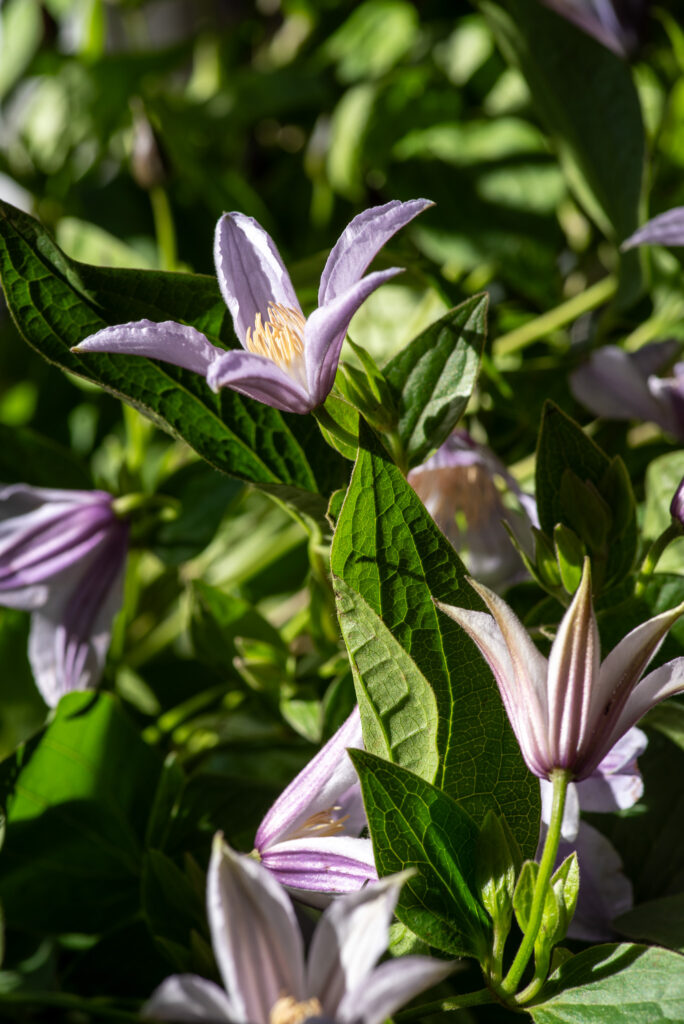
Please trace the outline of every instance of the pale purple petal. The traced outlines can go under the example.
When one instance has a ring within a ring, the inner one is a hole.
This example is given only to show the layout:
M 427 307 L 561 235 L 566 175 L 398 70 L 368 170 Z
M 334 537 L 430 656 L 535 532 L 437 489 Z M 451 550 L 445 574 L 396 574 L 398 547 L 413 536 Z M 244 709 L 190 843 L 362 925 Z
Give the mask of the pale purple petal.
M 622 714 L 638 679 L 661 645 L 669 629 L 684 611 L 684 603 L 639 625 L 617 644 L 601 664 L 598 677 L 595 681 L 591 701 L 591 719 L 594 724 L 594 735 L 592 741 L 592 754 L 578 773 L 578 778 L 583 778 L 592 773 L 597 765 L 622 735 L 639 720 L 647 708 L 623 727 L 617 728 L 616 723 L 622 721 Z
M 508 717 L 519 744 L 524 760 L 532 772 L 540 777 L 545 777 L 549 770 L 546 703 L 545 694 L 541 705 L 536 693 L 536 685 L 533 681 L 535 673 L 543 672 L 542 682 L 545 687 L 546 664 L 545 659 L 535 667 L 536 660 L 543 657 L 535 650 L 535 655 L 531 655 L 529 680 L 521 686 L 520 679 L 514 668 L 510 647 L 495 619 L 486 613 L 465 609 L 436 602 L 437 607 L 460 625 L 476 644 L 489 665 L 494 676 Z M 534 646 L 525 632 L 525 639 L 522 643 L 522 658 L 528 653 L 527 645 Z
M 358 891 L 366 884 L 377 880 L 371 840 L 343 835 L 286 840 L 272 845 L 262 856 L 262 863 L 277 879 L 281 884 L 297 891 L 292 894 L 308 903 L 304 890 L 316 893 L 339 894 Z
M 358 786 L 358 779 L 346 748 L 362 748 L 363 744 L 359 711 L 357 706 L 345 722 L 307 765 L 284 790 L 262 820 L 255 838 L 255 847 L 262 853 L 275 843 L 293 837 L 312 815 L 334 808 L 352 786 Z
M 257 312 L 267 321 L 269 302 L 302 312 L 287 271 L 271 237 L 253 218 L 235 212 L 222 215 L 216 226 L 214 249 L 215 263 L 220 290 L 233 319 L 236 335 L 244 346 L 247 329 L 253 327 Z
M 622 863 L 616 850 L 602 834 L 582 821 L 577 838 L 573 844 L 560 843 L 557 860 L 557 865 L 575 849 L 577 853 L 580 873 L 580 884 L 579 897 L 574 917 L 568 929 L 568 937 L 585 941 L 609 941 L 615 937 L 610 922 L 633 906 L 632 884 L 622 871 Z
M 363 982 L 345 994 L 338 1007 L 336 1019 L 338 1024 L 381 1024 L 418 994 L 442 982 L 456 967 L 457 963 L 419 956 L 404 956 L 382 964 Z
M 127 546 L 127 527 L 117 521 L 96 552 L 88 559 L 77 564 L 61 575 L 44 607 L 34 612 L 31 622 L 28 653 L 36 684 L 48 706 L 54 707 L 66 692 L 96 687 L 102 673 L 111 636 L 112 621 L 121 606 L 123 595 L 123 580 Z
M 393 200 L 383 205 L 367 209 L 353 219 L 346 228 L 331 251 L 321 277 L 318 301 L 319 306 L 326 305 L 346 291 L 361 278 L 365 271 L 379 251 L 389 239 L 415 217 L 434 204 L 425 198 L 404 202 Z
M 235 350 L 225 353 L 213 363 L 207 376 L 207 381 L 212 390 L 217 392 L 223 387 L 228 387 L 242 394 L 282 411 L 300 413 L 307 413 L 314 405 L 309 395 L 299 384 L 273 361 L 265 356 L 241 350 Z
M 673 369 L 675 376 L 661 378 L 654 376 L 649 377 L 647 382 L 649 390 L 660 406 L 660 413 L 658 418 L 654 421 L 666 432 L 679 439 L 684 438 L 684 364 L 678 362 Z
M 386 950 L 389 939 L 389 927 L 405 876 L 397 875 L 385 878 L 373 885 L 337 900 L 325 911 L 318 924 L 311 943 L 307 968 L 307 991 L 320 999 L 325 1014 L 334 1018 L 343 995 L 364 984 L 382 953 Z
M 577 759 L 582 757 L 586 745 L 590 722 L 590 711 L 593 682 L 598 677 L 600 662 L 600 641 L 592 601 L 590 568 L 587 558 L 580 584 L 559 626 L 549 654 L 547 683 L 549 718 L 549 740 L 554 766 L 574 769 Z
M 543 3 L 617 55 L 624 58 L 629 56 L 639 42 L 638 28 L 645 9 L 645 0 L 638 0 L 631 17 L 628 21 L 625 16 L 627 12 L 622 12 L 624 21 L 618 18 L 615 6 L 611 0 L 542 0 Z
M 684 692 L 684 657 L 680 657 L 661 666 L 642 679 L 631 692 L 604 746 L 611 746 L 629 729 L 637 723 L 650 708 L 671 696 Z
M 214 983 L 196 975 L 175 975 L 166 979 L 155 991 L 142 1009 L 142 1017 L 157 1020 L 176 1022 L 203 1022 L 203 1024 L 223 1024 L 227 1022 L 234 1024 L 251 1024 L 246 1018 L 236 1014 L 226 993 Z
M 645 751 L 648 741 L 646 735 L 636 727 L 631 729 L 619 740 L 602 760 L 592 775 L 577 784 L 581 808 L 591 812 L 610 812 L 631 807 L 639 800 L 643 793 L 643 781 L 635 759 Z
M 636 351 L 629 354 L 630 358 L 641 374 L 646 377 L 659 373 L 672 364 L 681 351 L 682 345 L 680 341 L 676 339 L 648 342 Z
M 158 359 L 184 368 L 205 376 L 212 363 L 225 351 L 211 344 L 205 336 L 193 327 L 172 321 L 158 323 L 147 320 L 142 320 L 121 325 L 107 327 L 83 340 L 72 350 L 78 353 L 86 352 L 117 353 Z
M 684 246 L 684 207 L 676 207 L 654 217 L 625 240 L 620 247 L 624 250 L 646 244 L 656 244 L 666 246 Z
M 658 422 L 663 410 L 663 403 L 654 395 L 649 387 L 647 377 L 643 374 L 631 355 L 616 346 L 605 346 L 592 354 L 588 362 L 570 375 L 570 386 L 574 397 L 594 414 L 605 418 L 621 420 L 637 419 Z
M 355 312 L 372 292 L 385 282 L 402 272 L 402 268 L 393 268 L 368 275 L 313 312 L 306 321 L 304 337 L 308 390 L 314 407 L 322 403 L 331 390 L 337 369 L 342 345 L 350 322 Z
M 360 785 L 357 779 L 348 789 L 337 798 L 336 805 L 339 809 L 340 817 L 345 817 L 344 830 L 346 835 L 358 836 L 367 825 L 367 818 Z
M 283 889 L 267 870 L 250 857 L 237 854 L 228 847 L 220 834 L 215 837 L 207 880 L 207 909 L 214 954 L 227 992 L 240 1019 L 255 1024 L 268 1024 L 270 1011 L 278 998 L 285 993 L 300 1001 L 309 996 L 304 990 L 304 959 L 302 939 L 290 900 Z

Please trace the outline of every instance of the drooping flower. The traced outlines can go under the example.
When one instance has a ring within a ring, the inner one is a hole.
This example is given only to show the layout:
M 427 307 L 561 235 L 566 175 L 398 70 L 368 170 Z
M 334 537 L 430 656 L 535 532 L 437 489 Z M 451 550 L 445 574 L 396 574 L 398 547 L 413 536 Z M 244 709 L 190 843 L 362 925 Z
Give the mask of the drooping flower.
M 314 932 L 306 962 L 303 943 L 290 900 L 276 879 L 252 858 L 235 854 L 218 834 L 215 838 L 207 881 L 207 909 L 214 953 L 225 989 L 196 975 L 177 975 L 169 978 L 156 990 L 142 1012 L 148 1017 L 161 1020 L 248 1024 L 298 1024 L 310 1019 L 324 1019 L 332 1024 L 381 1024 L 405 1002 L 445 978 L 455 965 L 427 957 L 407 956 L 374 966 L 389 941 L 389 926 L 404 877 L 393 875 L 363 890 L 339 898 L 324 912 Z
M 330 895 L 357 891 L 366 884 L 377 880 L 371 840 L 358 837 L 367 823 L 358 779 L 346 749 L 363 747 L 359 710 L 355 708 L 347 720 L 327 743 L 281 794 L 263 819 L 255 838 L 255 848 L 264 866 L 284 885 L 293 890 L 298 898 L 315 905 L 325 905 Z
M 490 449 L 475 442 L 466 430 L 455 430 L 431 458 L 408 472 L 408 480 L 443 533 L 461 555 L 473 576 L 496 589 L 503 589 L 525 575 L 521 560 L 503 524 L 507 523 L 524 550 L 528 547 L 532 556 L 533 541 L 531 527 L 539 525 L 535 500 L 521 490 L 517 482 L 504 465 Z M 520 511 L 505 506 L 498 482 L 515 498 Z
M 107 492 L 46 489 L 20 484 L 0 488 L 0 605 L 32 612 L 28 654 L 37 685 L 46 703 L 52 708 L 67 691 L 94 687 L 100 678 L 110 640 L 112 619 L 121 605 L 123 576 L 128 540 L 128 525 L 114 514 L 111 496 Z
M 255 220 L 240 213 L 223 214 L 216 227 L 214 253 L 219 286 L 232 317 L 235 331 L 242 348 L 229 351 L 216 347 L 199 331 L 185 324 L 144 320 L 105 328 L 81 342 L 74 351 L 124 353 L 158 358 L 204 375 L 214 392 L 227 387 L 278 409 L 305 414 L 323 403 L 332 388 L 343 341 L 353 314 L 375 289 L 401 271 L 398 267 L 362 276 L 382 246 L 399 230 L 433 203 L 423 199 L 404 202 L 394 201 L 364 211 L 351 221 L 330 253 L 319 284 L 318 308 L 305 318 L 286 269 L 272 239 Z
M 478 646 L 495 676 L 506 711 L 528 767 L 540 778 L 549 778 L 555 768 L 568 770 L 576 782 L 588 778 L 624 734 L 654 705 L 674 694 L 684 691 L 684 657 L 675 659 L 640 678 L 674 622 L 684 611 L 684 603 L 651 619 L 632 630 L 601 663 L 598 630 L 592 602 L 590 565 L 586 558 L 580 585 L 558 628 L 548 660 L 537 649 L 517 616 L 500 597 L 480 584 L 470 581 L 492 614 L 438 604 L 441 609 L 463 627 Z
M 625 420 L 638 419 L 655 423 L 667 433 L 678 439 L 684 439 L 684 363 L 676 363 L 670 377 L 660 377 L 656 374 L 673 360 L 681 347 L 676 340 L 652 343 L 633 353 L 628 353 L 616 346 L 604 346 L 593 353 L 587 363 L 575 370 L 569 378 L 574 397 L 596 415 L 609 419 Z
M 665 246 L 684 246 L 684 207 L 676 207 L 657 215 L 632 234 L 622 243 L 621 248 L 627 250 L 645 244 L 655 244 Z
M 618 56 L 627 58 L 632 55 L 638 47 L 641 40 L 649 0 L 541 0 L 546 5 L 604 45 Z

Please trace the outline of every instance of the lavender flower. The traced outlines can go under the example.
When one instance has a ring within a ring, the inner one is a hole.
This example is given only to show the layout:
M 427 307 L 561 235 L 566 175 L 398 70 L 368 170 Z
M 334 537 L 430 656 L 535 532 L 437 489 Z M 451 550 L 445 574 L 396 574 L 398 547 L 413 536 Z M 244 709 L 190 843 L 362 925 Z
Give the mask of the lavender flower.
M 366 884 L 377 880 L 371 841 L 358 836 L 367 823 L 358 778 L 345 748 L 363 748 L 359 711 L 357 707 L 338 731 L 282 793 L 263 819 L 255 838 L 255 848 L 264 866 L 284 885 L 294 890 L 298 898 L 315 905 L 325 905 L 329 895 L 356 891 Z
M 204 375 L 214 392 L 227 387 L 283 411 L 307 413 L 325 401 L 333 385 L 343 341 L 353 314 L 376 288 L 401 271 L 398 267 L 362 276 L 375 255 L 394 234 L 433 203 L 422 199 L 403 203 L 396 201 L 366 210 L 351 221 L 331 251 L 321 277 L 317 308 L 305 319 L 288 273 L 271 238 L 255 220 L 240 213 L 223 214 L 216 227 L 214 256 L 220 290 L 232 316 L 236 335 L 243 350 L 226 351 L 213 345 L 194 327 L 169 321 L 156 323 L 146 320 L 106 328 L 81 342 L 74 351 L 127 353 L 157 358 Z
M 670 505 L 670 512 L 672 519 L 678 521 L 681 526 L 684 526 L 684 477 L 676 489 Z
M 123 573 L 127 549 L 128 526 L 113 513 L 111 495 L 101 491 L 79 491 L 36 488 L 21 484 L 0 488 L 0 605 L 32 612 L 28 655 L 39 690 L 48 706 L 55 706 L 64 693 L 97 685 L 109 646 L 112 618 L 121 605 Z
M 676 340 L 651 343 L 634 353 L 627 353 L 615 346 L 604 346 L 592 354 L 588 362 L 571 374 L 570 385 L 574 396 L 594 414 L 610 419 L 624 420 L 639 419 L 655 423 L 677 439 L 684 440 L 684 362 L 674 365 L 672 377 L 660 378 L 655 374 L 670 362 L 680 349 Z
M 631 631 L 601 663 L 598 631 L 592 603 L 590 564 L 586 558 L 581 583 L 559 626 L 547 661 L 535 647 L 517 616 L 501 598 L 480 584 L 470 581 L 492 614 L 438 604 L 441 609 L 463 627 L 477 645 L 494 673 L 506 710 L 528 768 L 540 778 L 549 778 L 556 767 L 569 771 L 576 782 L 589 778 L 621 737 L 656 703 L 684 690 L 684 658 L 677 658 L 640 678 L 676 619 L 684 612 L 684 603 L 651 619 Z
M 168 978 L 155 992 L 143 1011 L 146 1016 L 160 1020 L 246 1024 L 295 1024 L 316 1018 L 339 1024 L 380 1024 L 397 1009 L 420 992 L 444 979 L 453 968 L 451 963 L 425 957 L 407 956 L 374 967 L 389 940 L 389 926 L 404 877 L 392 875 L 375 885 L 336 900 L 322 916 L 313 935 L 307 960 L 291 903 L 279 883 L 256 861 L 233 852 L 218 834 L 215 839 L 207 880 L 207 909 L 214 953 L 225 989 L 196 975 L 178 975 Z
M 455 430 L 429 460 L 409 471 L 408 480 L 443 533 L 464 559 L 472 575 L 497 589 L 503 589 L 525 575 L 521 560 L 503 524 L 507 523 L 523 548 L 529 547 L 532 555 L 532 526 L 539 526 L 535 499 L 524 493 L 503 464 L 490 449 L 475 442 L 466 430 Z M 514 495 L 521 509 L 519 514 L 504 505 L 497 481 L 501 481 L 510 494 Z M 457 515 L 465 522 L 457 523 Z

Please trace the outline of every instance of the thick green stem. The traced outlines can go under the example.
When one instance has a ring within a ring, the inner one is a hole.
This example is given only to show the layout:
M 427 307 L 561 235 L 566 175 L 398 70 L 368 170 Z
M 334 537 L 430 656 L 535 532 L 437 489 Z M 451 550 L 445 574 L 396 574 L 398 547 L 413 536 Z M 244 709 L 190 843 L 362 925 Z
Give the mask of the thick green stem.
M 553 785 L 553 801 L 551 817 L 541 859 L 528 922 L 521 944 L 507 975 L 499 988 L 503 994 L 510 996 L 516 992 L 533 951 L 535 942 L 541 926 L 547 890 L 553 871 L 557 855 L 567 791 L 571 776 L 569 771 L 558 768 L 553 771 L 551 778 Z
M 433 1014 L 454 1011 L 473 1006 L 494 1003 L 495 997 L 489 989 L 483 989 L 474 992 L 448 998 L 444 1000 L 438 1000 L 395 1013 L 393 1019 L 400 1024 L 407 1024 L 411 1021 Z
M 637 582 L 635 586 L 635 596 L 642 596 L 661 556 L 670 543 L 682 535 L 684 531 L 679 521 L 673 521 L 651 545 L 639 570 Z
M 157 185 L 151 188 L 149 192 L 152 208 L 161 269 L 172 271 L 176 269 L 177 261 L 176 233 L 170 204 L 167 193 L 162 186 Z
M 592 310 L 612 298 L 617 289 L 617 278 L 609 275 L 583 292 L 518 328 L 498 338 L 493 344 L 494 357 L 508 355 L 518 351 L 576 319 L 581 315 Z

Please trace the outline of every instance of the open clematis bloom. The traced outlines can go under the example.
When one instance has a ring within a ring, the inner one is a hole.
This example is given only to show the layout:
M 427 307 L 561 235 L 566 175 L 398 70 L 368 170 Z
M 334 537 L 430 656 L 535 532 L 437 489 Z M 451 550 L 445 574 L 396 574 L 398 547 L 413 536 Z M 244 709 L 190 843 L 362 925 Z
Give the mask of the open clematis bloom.
M 684 362 L 675 363 L 671 376 L 661 377 L 657 375 L 680 351 L 680 343 L 672 339 L 646 345 L 634 353 L 628 353 L 616 346 L 604 346 L 593 353 L 587 363 L 575 370 L 569 378 L 574 397 L 596 415 L 609 419 L 623 420 L 638 419 L 655 423 L 667 433 L 680 440 L 684 440 Z
M 439 604 L 440 609 L 461 625 L 478 646 L 495 676 L 506 711 L 529 770 L 541 778 L 549 778 L 556 767 L 569 771 L 576 782 L 589 778 L 615 745 L 648 710 L 663 699 L 684 690 L 684 656 L 668 662 L 642 679 L 642 674 L 675 621 L 684 611 L 684 603 L 651 619 L 631 631 L 601 663 L 598 630 L 592 602 L 590 564 L 586 558 L 580 585 L 558 628 L 548 660 L 536 648 L 516 614 L 497 594 L 470 579 L 492 614 Z
M 100 678 L 110 640 L 112 619 L 121 606 L 123 577 L 128 541 L 128 525 L 114 514 L 111 496 L 107 492 L 45 489 L 19 484 L 0 488 L 0 605 L 32 612 L 29 642 L 29 657 L 37 685 L 46 703 L 53 708 L 65 693 L 95 686 Z
M 204 375 L 214 392 L 227 387 L 283 411 L 305 414 L 324 402 L 333 385 L 342 345 L 353 314 L 376 288 L 401 271 L 399 267 L 362 275 L 383 245 L 399 230 L 433 203 L 424 199 L 404 202 L 394 201 L 364 211 L 351 221 L 330 253 L 319 284 L 318 308 L 305 318 L 286 269 L 272 239 L 255 220 L 240 213 L 223 214 L 216 227 L 214 253 L 219 286 L 232 317 L 235 331 L 242 348 L 229 351 L 214 346 L 202 333 L 190 326 L 173 322 L 156 323 L 146 320 L 106 328 L 80 342 L 75 351 L 135 354 L 160 359 Z
M 465 430 L 456 429 L 427 462 L 410 470 L 407 478 L 442 532 L 461 555 L 473 576 L 500 591 L 526 575 L 522 562 L 503 523 L 507 523 L 523 549 L 533 552 L 532 526 L 539 526 L 535 499 L 521 490 L 517 482 L 497 456 L 486 446 L 477 444 Z M 519 509 L 514 510 L 504 503 L 502 490 L 514 498 Z
M 255 838 L 255 849 L 265 867 L 300 900 L 317 906 L 326 905 L 331 895 L 356 891 L 377 878 L 370 838 L 358 838 L 367 823 L 358 779 L 346 749 L 351 748 L 363 749 L 359 711 L 357 707 L 338 731 L 281 794 L 263 819 Z
M 370 887 L 338 899 L 324 912 L 313 935 L 306 962 L 302 938 L 289 897 L 273 876 L 252 858 L 236 854 L 216 835 L 207 880 L 207 909 L 214 953 L 225 989 L 196 975 L 171 976 L 156 990 L 142 1012 L 148 1017 L 161 1020 L 242 1024 L 297 1024 L 313 1019 L 324 1019 L 331 1024 L 381 1024 L 409 999 L 444 979 L 453 969 L 454 964 L 426 957 L 406 956 L 375 966 L 389 939 L 389 927 L 404 876 L 391 876 Z

